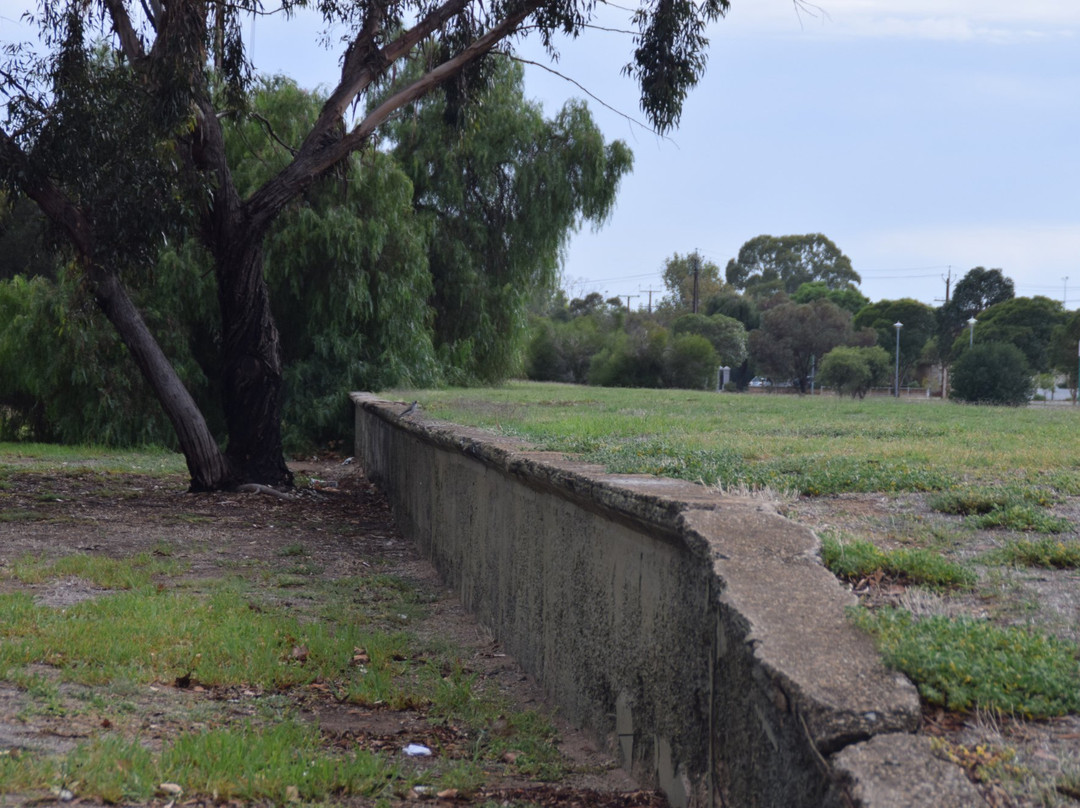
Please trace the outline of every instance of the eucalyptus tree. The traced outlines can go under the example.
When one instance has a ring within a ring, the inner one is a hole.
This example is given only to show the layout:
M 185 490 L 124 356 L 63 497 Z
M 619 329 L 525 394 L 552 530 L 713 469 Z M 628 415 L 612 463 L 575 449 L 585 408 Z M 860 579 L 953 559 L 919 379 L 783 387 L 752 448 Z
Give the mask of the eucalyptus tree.
M 587 0 L 454 0 L 386 2 L 379 0 L 280 0 L 285 14 L 305 5 L 316 8 L 330 24 L 343 23 L 350 33 L 341 60 L 341 77 L 284 168 L 249 193 L 240 194 L 225 145 L 224 119 L 243 113 L 239 101 L 248 72 L 241 15 L 265 11 L 258 0 L 169 0 L 42 0 L 37 20 L 43 47 L 11 50 L 4 66 L 7 118 L 0 130 L 0 175 L 6 185 L 33 199 L 66 239 L 100 308 L 118 331 L 170 417 L 187 460 L 193 490 L 223 488 L 246 482 L 291 484 L 281 441 L 282 356 L 263 269 L 264 239 L 278 215 L 350 154 L 366 149 L 388 118 L 439 87 L 466 87 L 482 73 L 482 57 L 529 30 L 552 50 L 557 33 L 576 34 L 587 28 L 596 6 Z M 221 328 L 220 383 L 229 440 L 221 452 L 203 418 L 120 281 L 123 274 L 148 268 L 162 239 L 186 228 L 198 234 L 212 260 Z M 699 3 L 646 2 L 633 12 L 634 50 L 625 71 L 639 83 L 641 108 L 659 132 L 677 124 L 684 99 L 704 71 L 705 27 L 726 13 L 729 0 L 703 0 Z M 414 80 L 394 90 L 347 128 L 345 120 L 385 78 L 419 52 L 436 55 Z M 105 46 L 114 57 L 95 69 L 87 26 L 110 32 Z
M 938 311 L 938 341 L 943 350 L 949 349 L 965 329 L 972 318 L 977 318 L 982 312 L 995 305 L 1011 299 L 1015 297 L 1014 282 L 1003 274 L 1001 269 L 987 269 L 980 266 L 969 270 L 954 288 L 952 297 Z
M 749 333 L 749 353 L 759 369 L 779 379 L 790 379 L 805 393 L 814 363 L 834 348 L 841 345 L 862 346 L 872 344 L 874 340 L 872 333 L 853 331 L 851 314 L 825 299 L 805 304 L 786 302 L 762 312 L 760 327 Z
M 805 283 L 823 281 L 829 290 L 853 288 L 862 280 L 853 268 L 850 260 L 832 241 L 821 233 L 780 236 L 760 235 L 743 244 L 736 258 L 729 261 L 725 270 L 726 281 L 733 287 L 756 296 L 765 296 L 777 292 L 793 294 Z
M 665 260 L 662 275 L 663 282 L 668 292 L 668 296 L 662 304 L 667 303 L 670 307 L 669 311 L 675 315 L 704 312 L 706 301 L 725 293 L 734 291 L 724 281 L 719 267 L 714 262 L 704 259 L 697 250 L 684 256 L 677 253 Z
M 993 304 L 980 314 L 970 338 L 976 343 L 1000 342 L 1009 343 L 1021 350 L 1034 372 L 1048 372 L 1053 366 L 1051 343 L 1055 327 L 1065 323 L 1066 316 L 1061 302 L 1042 296 L 1028 297 L 1015 297 Z M 968 346 L 969 335 L 961 334 L 954 345 L 954 355 Z

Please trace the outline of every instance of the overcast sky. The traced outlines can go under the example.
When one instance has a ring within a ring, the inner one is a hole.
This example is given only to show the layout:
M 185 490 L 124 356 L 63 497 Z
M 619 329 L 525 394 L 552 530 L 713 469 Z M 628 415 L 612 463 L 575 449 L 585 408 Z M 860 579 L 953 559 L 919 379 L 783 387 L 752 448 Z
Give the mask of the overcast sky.
M 660 272 L 667 256 L 697 250 L 723 268 L 744 242 L 760 234 L 825 233 L 847 254 L 862 277 L 861 291 L 873 300 L 908 296 L 936 306 L 951 270 L 953 284 L 973 266 L 999 267 L 1015 281 L 1018 295 L 1042 294 L 1080 307 L 1080 2 L 1060 0 L 819 0 L 820 6 L 798 10 L 791 0 L 734 0 L 727 18 L 710 27 L 708 74 L 687 100 L 679 129 L 661 139 L 624 117 L 641 119 L 635 86 L 619 74 L 633 47 L 627 35 L 593 30 L 562 46 L 558 69 L 619 112 L 588 102 L 607 137 L 627 140 L 635 155 L 635 171 L 621 185 L 616 211 L 602 230 L 577 233 L 566 254 L 565 277 L 572 294 L 639 295 L 630 305 L 644 305 L 648 289 L 661 290 Z M 287 73 L 308 88 L 336 83 L 338 52 L 317 46 L 318 20 L 283 22 L 264 17 L 248 25 L 258 70 Z M 581 89 L 542 70 L 529 68 L 525 90 L 552 114 L 570 97 L 584 97 Z M 15 14 L 2 11 L 0 39 L 13 39 Z M 603 24 L 626 29 L 625 12 L 610 12 Z M 525 44 L 522 54 L 543 61 L 541 49 Z M 22 0 L 3 0 L 3 7 L 23 5 Z

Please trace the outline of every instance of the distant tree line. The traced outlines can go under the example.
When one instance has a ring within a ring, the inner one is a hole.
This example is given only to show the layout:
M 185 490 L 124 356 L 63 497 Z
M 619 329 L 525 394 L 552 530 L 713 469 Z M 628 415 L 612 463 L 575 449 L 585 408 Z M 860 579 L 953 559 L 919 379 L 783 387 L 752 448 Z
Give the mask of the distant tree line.
M 936 385 L 931 369 L 952 369 L 951 395 L 959 400 L 1015 404 L 1029 399 L 1036 379 L 1052 387 L 1058 378 L 1076 396 L 1080 312 L 1066 312 L 1061 303 L 1044 297 L 1016 298 L 1012 281 L 998 269 L 974 268 L 961 279 L 948 303 L 936 308 L 912 299 L 870 301 L 857 290 L 860 279 L 847 257 L 823 234 L 780 236 L 759 236 L 747 242 L 721 275 L 719 267 L 696 253 L 669 257 L 662 272 L 667 294 L 651 311 L 628 311 L 617 297 L 607 300 L 597 293 L 569 301 L 562 292 L 535 311 L 525 370 L 531 379 L 618 386 L 714 388 L 719 367 L 731 368 L 729 389 L 745 389 L 756 375 L 805 393 L 812 382 L 844 395 L 863 397 L 874 387 L 891 386 L 898 369 L 902 385 Z

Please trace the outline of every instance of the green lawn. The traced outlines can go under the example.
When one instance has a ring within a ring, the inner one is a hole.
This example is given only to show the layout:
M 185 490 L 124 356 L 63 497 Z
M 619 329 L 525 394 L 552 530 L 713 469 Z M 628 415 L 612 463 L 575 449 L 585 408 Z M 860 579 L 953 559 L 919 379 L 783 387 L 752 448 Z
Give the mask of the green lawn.
M 534 383 L 513 383 L 494 389 L 413 391 L 403 395 L 419 399 L 428 415 L 521 437 L 545 449 L 580 453 L 614 471 L 652 473 L 729 486 L 742 484 L 817 495 L 847 492 L 942 491 L 958 485 L 1019 485 L 1067 494 L 1080 494 L 1080 411 L 1070 408 L 999 408 L 966 406 L 947 402 L 874 398 L 859 401 L 826 396 L 727 394 L 678 390 L 631 390 Z

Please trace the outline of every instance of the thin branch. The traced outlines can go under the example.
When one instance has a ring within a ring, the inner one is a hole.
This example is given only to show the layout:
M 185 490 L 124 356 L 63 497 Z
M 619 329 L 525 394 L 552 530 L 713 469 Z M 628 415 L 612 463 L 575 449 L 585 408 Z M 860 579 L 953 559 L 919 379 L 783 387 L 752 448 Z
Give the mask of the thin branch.
M 330 150 L 338 154 L 338 159 L 352 150 L 360 147 L 374 131 L 394 111 L 418 99 L 451 76 L 455 75 L 468 64 L 492 50 L 494 46 L 514 32 L 527 17 L 531 15 L 540 4 L 540 0 L 532 0 L 515 13 L 509 16 L 482 36 L 475 40 L 456 56 L 449 59 L 389 97 L 373 110 L 344 138 Z
M 663 134 L 607 103 L 590 91 L 578 81 L 544 64 L 523 58 L 513 54 L 500 52 L 507 57 L 521 63 L 531 65 L 546 71 L 574 85 L 600 105 L 623 118 L 631 124 L 641 127 L 651 134 L 675 144 L 673 139 Z
M 792 0 L 794 6 L 801 25 L 802 25 L 803 14 L 815 18 L 819 17 L 824 21 L 830 19 L 830 16 L 824 8 L 813 3 L 808 2 L 808 0 Z
M 262 124 L 271 138 L 295 157 L 298 153 L 298 150 L 290 146 L 278 137 L 274 131 L 270 122 L 263 116 L 259 113 L 253 111 L 250 116 Z

